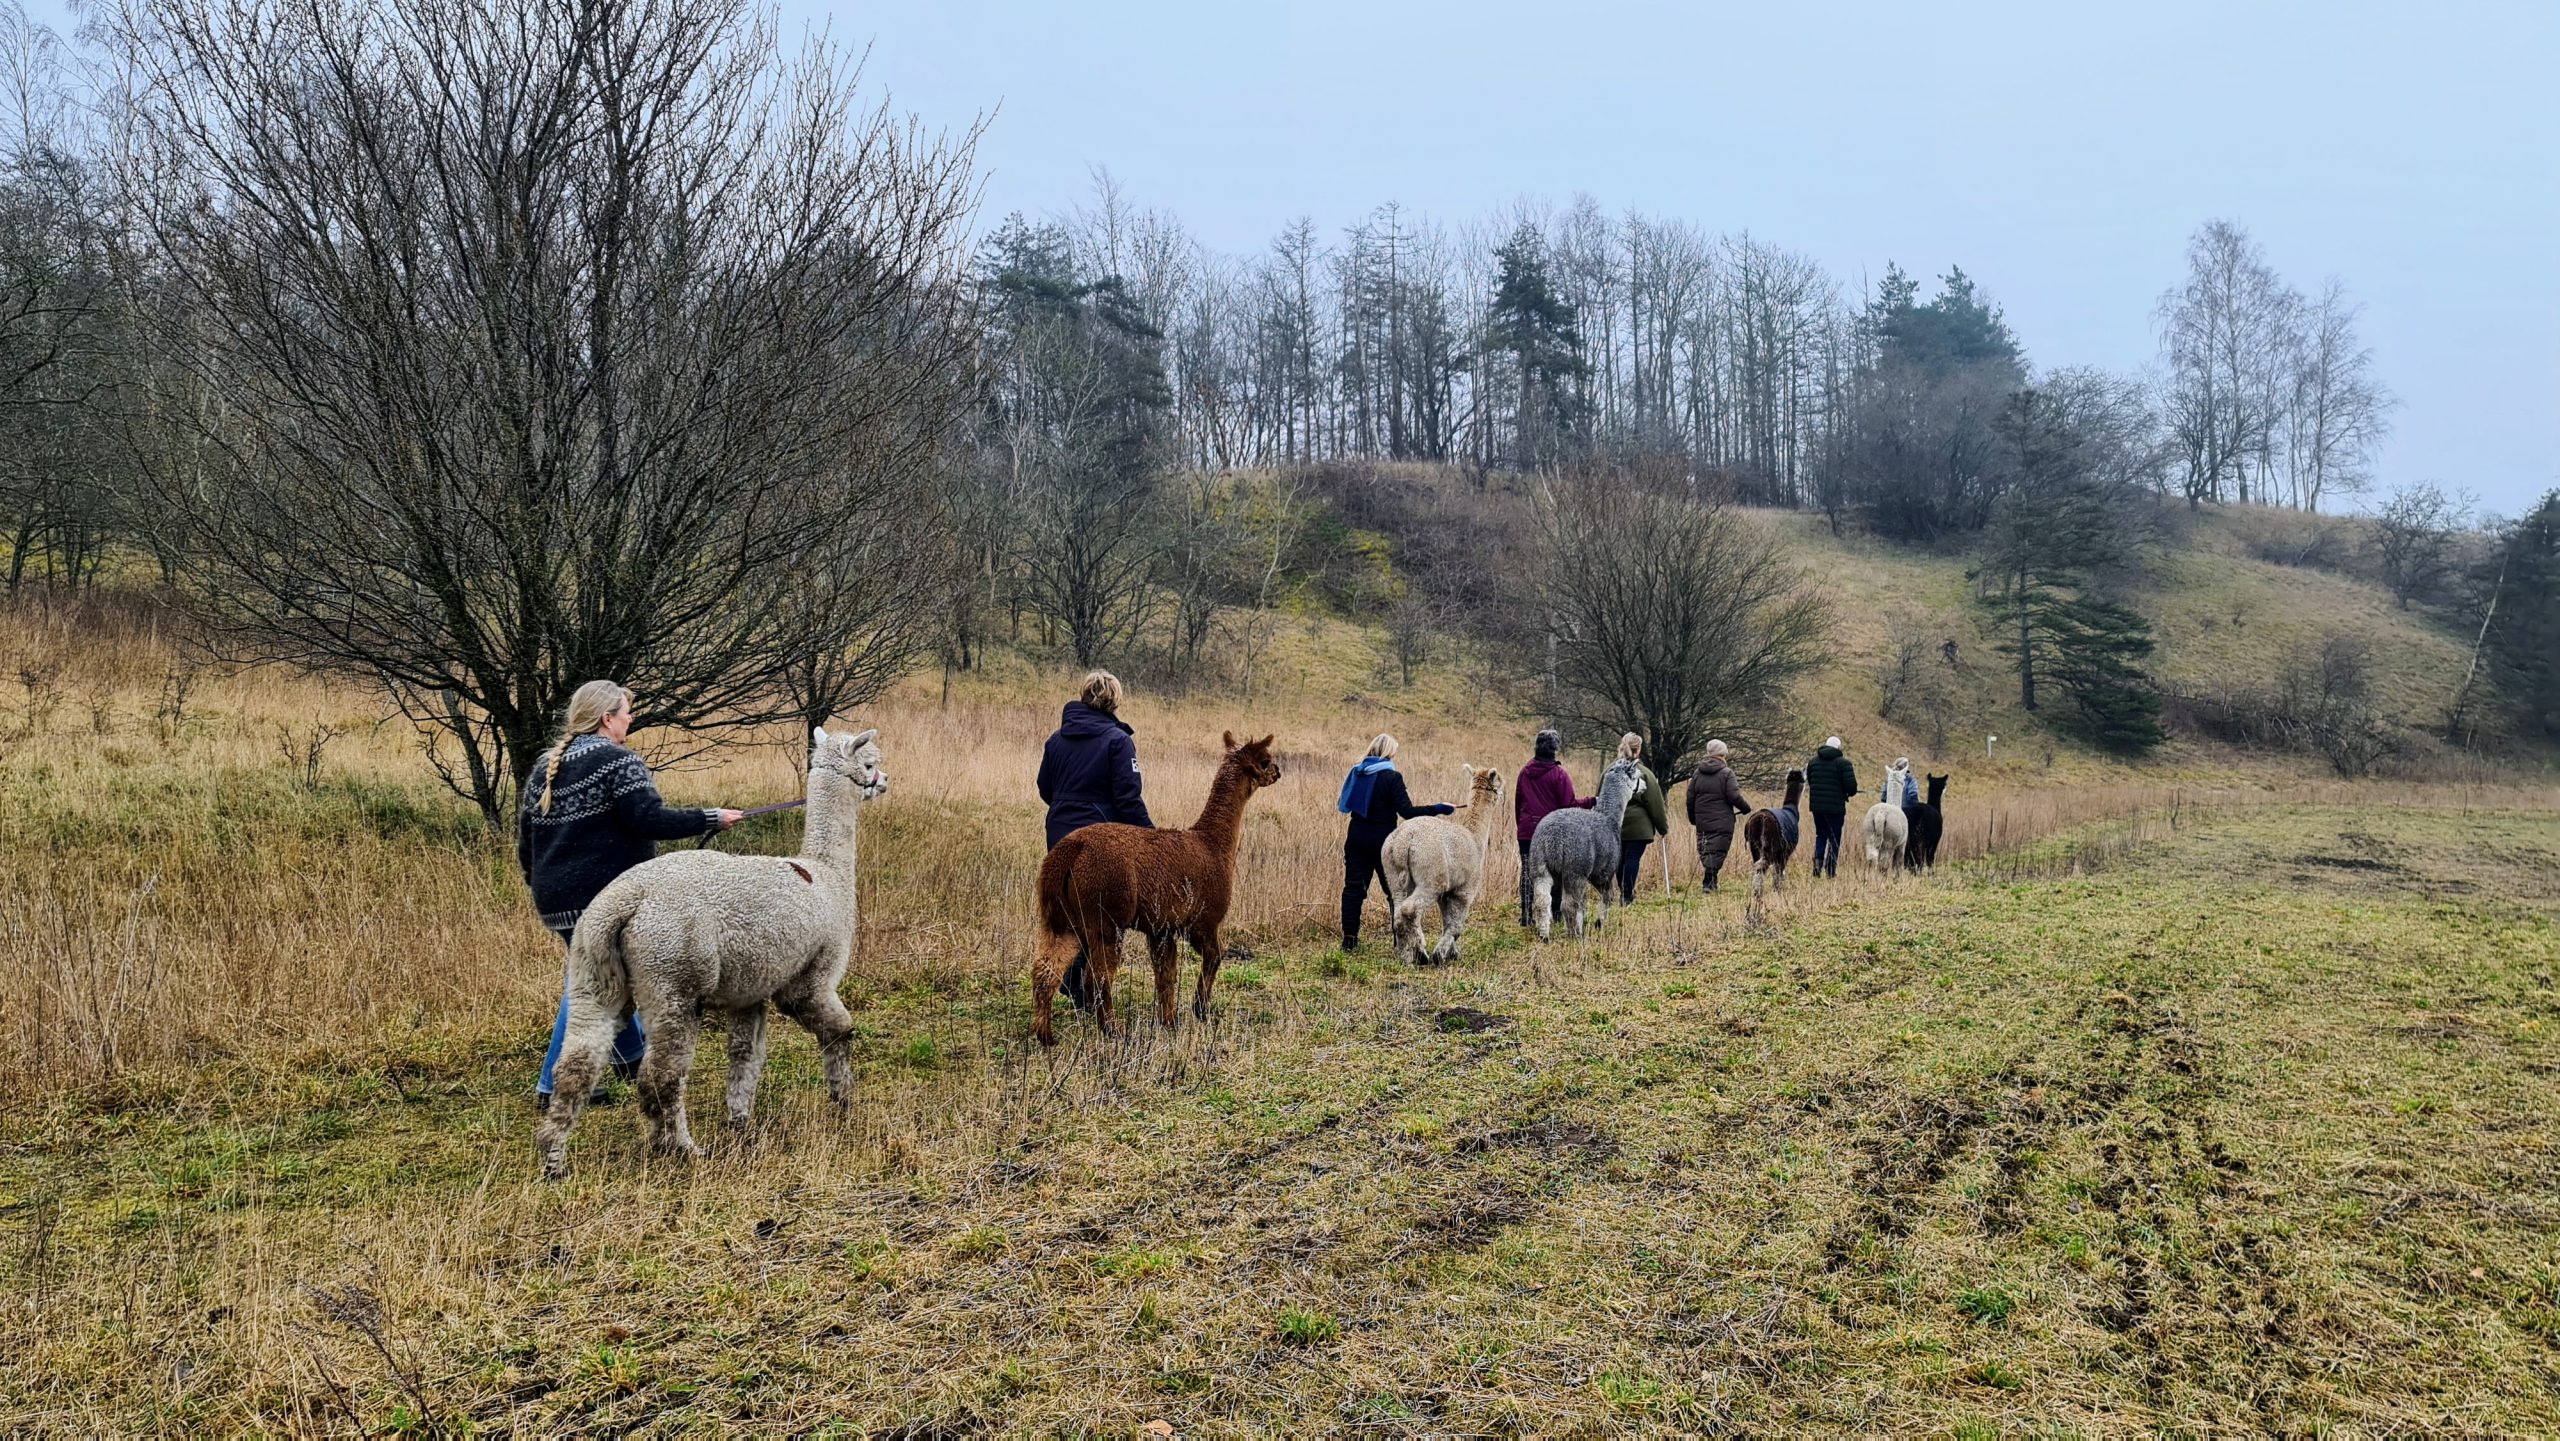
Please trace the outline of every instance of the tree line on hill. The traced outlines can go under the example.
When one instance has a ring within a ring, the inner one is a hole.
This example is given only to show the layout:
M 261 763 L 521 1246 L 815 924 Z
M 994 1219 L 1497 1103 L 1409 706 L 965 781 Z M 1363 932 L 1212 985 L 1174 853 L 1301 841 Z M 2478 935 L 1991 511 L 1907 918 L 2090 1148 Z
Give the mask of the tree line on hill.
M 769 15 L 739 0 L 379 7 L 352 0 L 288 0 L 253 11 L 125 0 L 94 11 L 86 59 L 6 8 L 6 175 L 0 175 L 0 495 L 11 586 L 84 586 L 137 561 L 189 601 L 223 650 L 369 679 L 427 733 L 450 780 L 494 819 L 540 753 L 569 687 L 597 673 L 634 684 L 646 722 L 697 731 L 838 714 L 920 663 L 965 670 L 994 642 L 1039 641 L 1086 663 L 1148 655 L 1174 675 L 1216 667 L 1251 685 L 1293 584 L 1382 620 L 1406 676 L 1441 635 L 1469 630 L 1555 714 L 1646 729 L 1670 765 L 1710 731 L 1742 735 L 1824 651 L 1825 617 L 1785 555 L 1739 529 L 1732 505 L 1800 506 L 1902 543 L 1959 547 L 2027 705 L 2101 746 L 2139 751 L 2161 736 L 2145 623 L 2122 599 L 2160 497 L 2314 507 L 2364 487 L 2389 408 L 2343 287 L 2295 293 L 2236 226 L 2207 224 L 2160 308 L 2160 378 L 2034 367 L 1995 303 L 1959 268 L 1923 289 L 1897 266 L 1856 297 L 1801 254 L 1578 200 L 1451 230 L 1386 206 L 1331 238 L 1298 220 L 1258 258 L 1218 257 L 1100 176 L 1092 204 L 1053 222 L 1009 217 L 973 239 L 975 131 L 935 135 L 887 112 L 839 53 L 784 50 Z M 2482 593 L 2477 695 L 2549 726 L 2519 639 L 2548 628 L 2529 518 L 2488 548 L 2513 578 Z M 1513 532 L 1382 530 L 1346 518 L 1398 504 L 1376 464 L 1437 462 L 1518 518 Z M 2381 522 L 2404 597 L 2441 589 L 2453 527 L 2419 495 Z

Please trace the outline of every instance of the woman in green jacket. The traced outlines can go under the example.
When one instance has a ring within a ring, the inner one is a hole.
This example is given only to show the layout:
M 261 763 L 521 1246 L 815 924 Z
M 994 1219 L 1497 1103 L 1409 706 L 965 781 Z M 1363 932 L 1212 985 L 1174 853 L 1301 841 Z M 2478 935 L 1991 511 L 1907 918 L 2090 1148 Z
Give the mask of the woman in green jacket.
M 1620 741 L 1617 754 L 1621 761 L 1638 761 L 1640 782 L 1638 792 L 1629 802 L 1622 825 L 1619 876 L 1622 903 L 1631 903 L 1643 856 L 1650 842 L 1669 833 L 1667 806 L 1661 783 L 1652 771 L 1641 764 L 1643 741 L 1636 733 L 1626 733 Z

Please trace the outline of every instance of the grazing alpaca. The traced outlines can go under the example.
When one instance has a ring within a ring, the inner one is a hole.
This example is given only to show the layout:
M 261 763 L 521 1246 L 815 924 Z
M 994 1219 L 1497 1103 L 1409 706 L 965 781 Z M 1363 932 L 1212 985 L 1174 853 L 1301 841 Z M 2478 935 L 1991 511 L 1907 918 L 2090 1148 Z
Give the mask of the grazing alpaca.
M 1862 822 L 1866 857 L 1871 868 L 1882 870 L 1900 868 L 1910 831 L 1900 804 L 1891 802 L 1880 802 L 1869 809 Z
M 1752 865 L 1752 897 L 1756 902 L 1762 894 L 1764 877 L 1770 889 L 1782 888 L 1783 877 L 1797 840 L 1796 816 L 1800 816 L 1800 801 L 1805 779 L 1802 769 L 1791 769 L 1787 775 L 1785 799 L 1779 811 L 1763 809 L 1752 814 L 1744 823 L 1744 838 Z
M 727 1120 L 734 1127 L 748 1122 L 765 1055 L 765 1006 L 768 1000 L 817 1039 L 824 1053 L 830 1099 L 841 1108 L 852 1101 L 851 1018 L 836 994 L 856 933 L 856 828 L 861 807 L 887 790 L 874 730 L 832 738 L 821 728 L 812 732 L 804 848 L 797 858 L 736 855 L 702 849 L 673 852 L 626 871 L 597 896 L 578 921 L 570 947 L 566 1040 L 555 1073 L 556 1089 L 534 1138 L 545 1176 L 564 1175 L 568 1134 L 605 1062 L 623 1016 L 636 1013 L 649 1040 L 638 1076 L 639 1101 L 655 1152 L 687 1157 L 700 1155 L 686 1124 L 685 1086 L 704 1013 L 724 1014 L 728 1028 Z
M 1038 882 L 1039 938 L 1033 973 L 1036 1036 L 1044 1046 L 1054 1045 L 1052 1005 L 1065 971 L 1081 946 L 1087 954 L 1088 980 L 1097 1026 L 1106 1034 L 1115 1034 L 1112 988 L 1125 930 L 1138 930 L 1148 937 L 1159 1019 L 1168 1029 L 1175 1024 L 1177 942 L 1187 937 L 1201 964 L 1193 1006 L 1194 1017 L 1204 1021 L 1223 952 L 1219 931 L 1229 906 L 1243 810 L 1253 793 L 1280 780 L 1281 768 L 1270 756 L 1271 736 L 1240 745 L 1230 732 L 1208 799 L 1193 827 L 1178 830 L 1109 823 L 1082 827 L 1059 842 L 1041 865 Z
M 1929 775 L 1927 779 L 1927 801 L 1903 807 L 1909 830 L 1905 855 L 1906 867 L 1915 871 L 1933 869 L 1944 828 L 1942 801 L 1949 777 L 1945 775 Z
M 1393 938 L 1398 955 L 1415 965 L 1455 961 L 1470 909 L 1481 896 L 1489 836 L 1496 822 L 1503 781 L 1499 770 L 1464 767 L 1469 785 L 1468 817 L 1464 825 L 1442 817 L 1424 817 L 1402 825 L 1386 840 L 1380 856 L 1389 891 L 1396 899 L 1392 909 Z M 1443 930 L 1437 946 L 1425 951 L 1424 934 L 1425 912 L 1437 905 Z
M 1585 892 L 1592 893 L 1590 927 L 1596 930 L 1605 922 L 1609 886 L 1615 882 L 1621 851 L 1620 838 L 1625 811 L 1642 783 L 1639 763 L 1630 759 L 1613 764 L 1605 773 L 1594 808 L 1555 811 L 1538 821 L 1525 863 L 1533 879 L 1533 906 L 1540 942 L 1548 941 L 1559 890 L 1569 931 L 1578 938 L 1584 934 Z

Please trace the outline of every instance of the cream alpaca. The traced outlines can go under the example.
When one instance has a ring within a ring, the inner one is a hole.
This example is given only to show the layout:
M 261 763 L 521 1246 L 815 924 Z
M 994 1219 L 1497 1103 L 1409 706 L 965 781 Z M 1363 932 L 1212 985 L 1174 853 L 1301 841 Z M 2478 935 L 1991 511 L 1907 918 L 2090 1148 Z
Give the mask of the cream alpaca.
M 1455 961 L 1468 914 L 1482 893 L 1489 839 L 1497 820 L 1503 778 L 1498 770 L 1463 767 L 1469 786 L 1468 814 L 1464 824 L 1442 817 L 1422 817 L 1401 826 L 1386 840 L 1380 857 L 1389 892 L 1396 899 L 1392 908 L 1393 941 L 1399 955 L 1414 964 Z M 1426 912 L 1437 905 L 1443 932 L 1438 944 L 1426 953 L 1424 939 Z
M 565 1173 L 567 1136 L 607 1056 L 622 1015 L 636 1012 L 649 1038 L 637 1086 L 654 1151 L 688 1157 L 700 1155 L 687 1126 L 684 1091 L 704 1012 L 721 1013 L 728 1024 L 727 1118 L 732 1127 L 748 1123 L 765 1055 L 765 1006 L 768 1000 L 815 1037 L 824 1054 L 830 1099 L 841 1108 L 852 1100 L 851 1019 L 837 994 L 855 935 L 856 822 L 862 805 L 888 789 L 874 732 L 832 737 L 814 730 L 807 785 L 807 825 L 802 854 L 790 859 L 690 849 L 661 856 L 625 872 L 595 898 L 580 919 L 570 947 L 568 1035 L 555 1074 L 555 1095 L 535 1134 L 545 1175 Z

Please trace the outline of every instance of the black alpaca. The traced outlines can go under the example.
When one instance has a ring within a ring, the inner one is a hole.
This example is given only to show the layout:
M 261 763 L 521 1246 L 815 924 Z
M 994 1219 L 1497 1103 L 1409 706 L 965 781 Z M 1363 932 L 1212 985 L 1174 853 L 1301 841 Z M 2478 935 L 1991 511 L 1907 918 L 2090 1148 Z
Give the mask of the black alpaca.
M 1933 868 L 1943 832 L 1942 800 L 1949 777 L 1944 775 L 1927 776 L 1927 800 L 1923 803 L 1906 804 L 1903 808 L 1909 826 L 1904 859 L 1906 868 L 1917 871 Z

